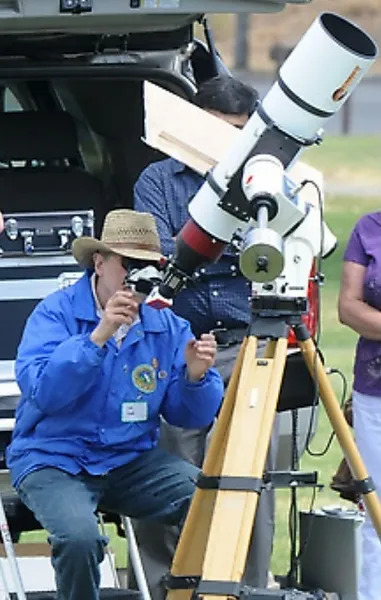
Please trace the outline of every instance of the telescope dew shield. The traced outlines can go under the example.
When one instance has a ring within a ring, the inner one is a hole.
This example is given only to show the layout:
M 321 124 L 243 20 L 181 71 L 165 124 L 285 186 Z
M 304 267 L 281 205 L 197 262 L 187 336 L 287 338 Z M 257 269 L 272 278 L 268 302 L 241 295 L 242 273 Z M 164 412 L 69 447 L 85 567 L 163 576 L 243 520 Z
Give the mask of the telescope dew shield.
M 313 139 L 318 131 L 322 128 L 325 120 L 338 111 L 376 59 L 378 52 L 376 44 L 370 37 L 354 24 L 340 16 L 332 13 L 322 13 L 311 25 L 279 70 L 278 78 L 263 101 L 263 109 L 268 116 L 280 129 L 293 136 L 307 141 Z

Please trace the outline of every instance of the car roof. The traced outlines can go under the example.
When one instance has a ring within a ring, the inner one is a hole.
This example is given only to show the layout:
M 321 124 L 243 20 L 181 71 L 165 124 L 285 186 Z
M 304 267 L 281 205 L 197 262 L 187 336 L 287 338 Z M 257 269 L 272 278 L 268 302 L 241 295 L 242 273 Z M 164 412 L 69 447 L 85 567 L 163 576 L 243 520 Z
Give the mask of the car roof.
M 54 2 L 50 0 L 0 0 L 0 34 L 37 33 L 57 32 L 79 34 L 91 33 L 120 34 L 178 29 L 190 24 L 206 13 L 279 12 L 288 4 L 296 3 L 301 4 L 310 2 L 312 0 L 62 0 Z

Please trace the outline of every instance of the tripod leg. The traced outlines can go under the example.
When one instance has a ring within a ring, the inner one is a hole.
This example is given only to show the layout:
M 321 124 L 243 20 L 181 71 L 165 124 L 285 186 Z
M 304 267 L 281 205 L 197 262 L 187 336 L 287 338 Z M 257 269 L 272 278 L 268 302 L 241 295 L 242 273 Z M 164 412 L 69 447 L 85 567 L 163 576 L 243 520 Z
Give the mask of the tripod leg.
M 171 575 L 179 577 L 183 574 L 200 577 L 212 512 L 214 507 L 216 491 L 211 490 L 207 492 L 197 488 L 195 492 L 175 553 L 171 569 Z M 220 474 L 232 415 L 237 388 L 247 343 L 246 337 L 241 345 L 229 383 L 213 436 L 203 466 L 203 473 L 209 476 Z M 185 600 L 190 598 L 194 589 L 187 590 L 168 590 L 167 600 Z
M 283 338 L 268 346 L 266 354 L 273 352 L 273 356 L 254 360 L 250 350 L 250 337 L 237 392 L 236 403 L 222 469 L 222 475 L 248 477 L 262 479 L 285 364 L 287 348 L 287 340 Z M 212 517 L 203 570 L 203 581 L 227 581 L 240 582 L 243 574 L 259 496 L 251 491 L 221 490 L 217 494 L 215 507 Z M 211 593 L 211 598 L 218 598 Z
M 342 413 L 331 385 L 322 363 L 311 338 L 307 339 L 299 340 L 297 330 L 295 332 L 307 366 L 310 372 L 312 377 L 316 377 L 319 387 L 319 394 L 345 456 L 350 466 L 353 475 L 361 487 L 362 494 L 374 526 L 381 540 L 381 504 L 376 492 L 370 484 L 371 482 L 360 454 L 358 450 L 349 427 Z
M 171 572 L 173 576 L 182 576 L 182 584 L 185 578 L 197 579 L 191 576 L 199 576 L 201 580 L 197 594 L 210 596 L 212 600 L 230 597 L 229 590 L 240 585 L 245 565 L 258 499 L 271 432 L 286 360 L 287 340 L 282 338 L 268 347 L 265 358 L 256 359 L 257 339 L 250 335 L 241 351 L 224 404 L 204 467 L 204 477 L 212 476 L 220 482 L 211 489 L 197 489 L 191 507 L 176 553 Z M 189 599 L 194 590 L 177 588 L 168 592 L 171 600 Z M 197 588 L 197 581 L 193 581 L 189 588 Z

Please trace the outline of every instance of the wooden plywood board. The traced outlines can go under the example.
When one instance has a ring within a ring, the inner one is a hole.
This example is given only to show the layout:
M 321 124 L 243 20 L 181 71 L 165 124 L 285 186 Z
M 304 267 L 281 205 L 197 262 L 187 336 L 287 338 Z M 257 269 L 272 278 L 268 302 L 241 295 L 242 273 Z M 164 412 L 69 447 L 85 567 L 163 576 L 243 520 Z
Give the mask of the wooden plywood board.
M 145 140 L 147 144 L 182 162 L 200 174 L 204 175 L 223 158 L 240 133 L 238 129 L 228 123 L 172 93 L 150 82 L 145 82 L 144 86 L 145 108 Z M 320 171 L 302 162 L 298 161 L 289 171 L 289 175 L 297 184 L 304 179 L 313 179 L 323 193 L 323 177 Z M 310 186 L 306 186 L 302 193 L 305 200 L 314 204 L 317 202 L 317 192 Z
M 222 158 L 226 150 L 233 141 L 238 132 L 234 127 L 224 121 L 174 94 L 150 82 L 145 82 L 144 87 L 145 115 L 145 140 L 147 144 L 162 151 L 186 164 L 197 172 L 204 174 Z

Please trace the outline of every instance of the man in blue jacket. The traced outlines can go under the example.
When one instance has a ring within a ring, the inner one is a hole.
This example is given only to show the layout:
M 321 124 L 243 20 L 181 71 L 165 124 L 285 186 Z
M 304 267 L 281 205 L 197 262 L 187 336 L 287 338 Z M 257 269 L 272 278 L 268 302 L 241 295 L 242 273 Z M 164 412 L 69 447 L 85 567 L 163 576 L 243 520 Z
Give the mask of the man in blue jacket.
M 168 310 L 158 311 L 142 303 L 144 296 L 124 286 L 124 280 L 131 270 L 157 262 L 161 257 L 159 240 L 153 216 L 124 209 L 110 212 L 106 219 L 101 240 L 80 237 L 73 245 L 73 255 L 87 271 L 77 283 L 50 295 L 38 305 L 28 320 L 18 352 L 16 363 L 16 374 L 21 393 L 12 442 L 6 455 L 13 482 L 21 498 L 48 532 L 60 600 L 94 600 L 98 598 L 99 568 L 106 540 L 99 533 L 95 512 L 99 504 L 108 511 L 169 524 L 178 524 L 184 519 L 193 491 L 198 469 L 182 460 L 166 453 L 157 447 L 160 416 L 173 425 L 192 428 L 204 427 L 211 423 L 219 407 L 223 393 L 222 381 L 213 367 L 216 353 L 216 343 L 213 335 L 205 334 L 195 341 L 188 323 Z

